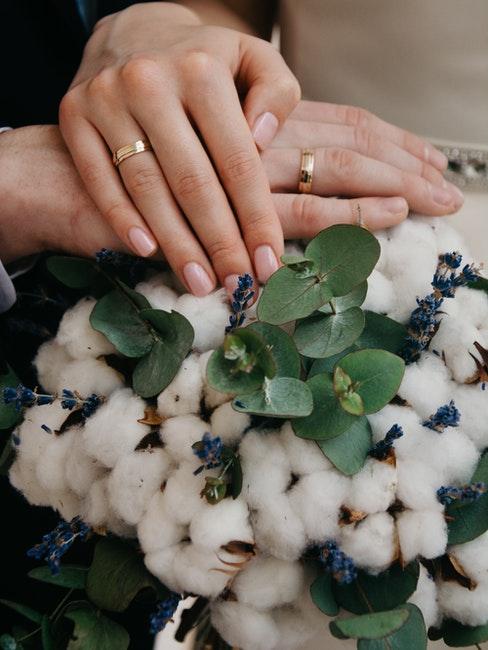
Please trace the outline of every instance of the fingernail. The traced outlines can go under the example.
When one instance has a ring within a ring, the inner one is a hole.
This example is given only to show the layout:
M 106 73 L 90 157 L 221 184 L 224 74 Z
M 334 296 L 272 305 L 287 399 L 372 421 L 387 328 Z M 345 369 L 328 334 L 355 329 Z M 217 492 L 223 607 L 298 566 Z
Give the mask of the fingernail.
M 269 112 L 261 114 L 256 120 L 252 132 L 253 138 L 260 149 L 264 149 L 270 145 L 276 134 L 279 126 L 279 122 L 275 115 Z
M 452 205 L 455 201 L 453 194 L 449 189 L 444 189 L 440 187 L 436 186 L 431 186 L 431 194 L 433 201 L 443 206 L 448 206 Z
M 228 276 L 227 276 L 224 281 L 224 286 L 226 290 L 229 297 L 230 298 L 232 298 L 232 295 L 234 291 L 237 287 L 239 276 L 236 274 L 232 274 Z
M 128 233 L 128 237 L 132 245 L 138 254 L 143 257 L 149 256 L 156 251 L 157 245 L 155 241 L 146 231 L 139 227 L 133 226 Z
M 214 287 L 214 284 L 208 274 L 200 264 L 193 262 L 188 262 L 183 269 L 183 274 L 186 282 L 190 290 L 195 296 L 202 297 L 208 295 Z
M 408 211 L 408 205 L 405 199 L 398 197 L 394 197 L 381 200 L 381 207 L 387 212 L 391 214 L 396 216 L 405 215 Z
M 431 163 L 435 167 L 441 171 L 443 171 L 447 168 L 448 164 L 448 157 L 435 147 L 433 146 L 426 146 L 424 152 L 426 161 Z
M 254 254 L 254 263 L 258 278 L 261 283 L 266 282 L 273 273 L 278 269 L 279 265 L 275 254 L 272 248 L 268 245 L 262 245 L 257 247 Z
M 463 193 L 458 187 L 451 183 L 448 183 L 448 187 L 450 192 L 451 192 L 454 197 L 454 200 L 456 207 L 460 207 L 463 205 L 465 198 Z

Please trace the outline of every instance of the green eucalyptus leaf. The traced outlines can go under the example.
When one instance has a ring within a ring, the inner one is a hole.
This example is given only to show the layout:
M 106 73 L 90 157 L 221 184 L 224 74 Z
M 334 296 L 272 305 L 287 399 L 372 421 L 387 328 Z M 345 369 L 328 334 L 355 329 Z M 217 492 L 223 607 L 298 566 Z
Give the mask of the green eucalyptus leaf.
M 51 623 L 50 618 L 46 615 L 44 615 L 41 622 L 41 632 L 42 646 L 43 650 L 57 650 L 57 645 L 51 627 Z
M 370 348 L 376 348 L 386 350 L 393 353 L 398 353 L 404 346 L 407 333 L 407 328 L 402 324 L 386 316 L 370 311 L 365 311 L 365 327 L 355 344 L 359 349 Z
M 370 613 L 359 616 L 335 620 L 330 623 L 330 629 L 332 634 L 338 638 L 343 639 L 347 638 L 366 639 L 380 639 L 390 635 L 398 630 L 402 627 L 409 617 L 409 611 L 405 608 L 400 608 L 389 611 Z
M 325 373 L 314 376 L 306 382 L 312 393 L 313 399 L 313 412 L 307 417 L 297 418 L 292 421 L 293 429 L 298 437 L 317 440 L 327 440 L 340 435 L 350 428 L 354 423 L 357 417 L 346 412 L 340 405 L 335 393 L 331 376 Z
M 474 627 L 466 626 L 452 619 L 449 619 L 443 623 L 442 629 L 444 642 L 450 647 L 461 647 L 474 646 L 488 641 L 488 623 L 484 625 Z
M 367 230 L 358 226 L 339 224 L 326 229 L 319 233 L 308 245 L 305 251 L 305 256 L 315 261 L 319 268 L 321 277 L 331 290 L 334 296 L 343 296 L 349 293 L 359 284 L 366 280 L 374 268 L 379 258 L 380 252 L 380 246 L 378 240 Z
M 331 299 L 333 294 L 328 285 L 315 276 L 304 278 L 288 267 L 282 267 L 275 272 L 265 285 L 258 303 L 257 312 L 259 320 L 278 325 L 308 316 Z
M 4 599 L 0 599 L 0 603 L 9 608 L 33 622 L 40 625 L 43 617 L 43 615 L 35 610 L 28 606 Z
M 3 397 L 3 392 L 4 388 L 9 387 L 15 388 L 19 385 L 20 381 L 13 369 L 7 364 L 5 374 L 0 375 L 0 429 L 7 429 L 12 427 L 20 420 L 22 416 L 21 412 L 17 411 L 14 404 L 5 404 Z
M 405 363 L 401 358 L 385 350 L 366 349 L 350 353 L 344 357 L 338 362 L 338 366 L 352 378 L 354 392 L 359 394 L 363 401 L 365 414 L 375 413 L 385 406 L 396 394 L 401 384 L 405 368 Z
M 400 629 L 384 638 L 371 640 L 365 639 L 359 639 L 357 646 L 358 650 L 427 650 L 427 636 L 424 619 L 420 610 L 414 605 L 407 603 L 400 608 L 408 611 L 409 615 L 408 619 Z
M 339 366 L 334 369 L 333 378 L 334 391 L 336 395 L 346 394 L 352 387 L 352 381 L 349 375 Z
M 327 440 L 318 440 L 317 443 L 324 454 L 334 465 L 339 471 L 346 475 L 350 476 L 360 471 L 364 464 L 372 445 L 372 436 L 371 427 L 366 417 L 361 417 L 356 419 L 349 429 L 337 437 Z
M 306 383 L 296 378 L 284 377 L 279 377 L 270 380 L 265 379 L 263 386 L 253 393 L 237 396 L 234 400 L 232 405 L 235 410 L 259 415 L 286 418 L 301 417 L 311 414 L 313 406 L 313 399 L 309 388 Z
M 339 612 L 339 608 L 334 598 L 332 590 L 332 578 L 330 573 L 321 573 L 312 584 L 310 588 L 310 594 L 313 602 L 322 612 L 329 616 L 336 616 Z
M 152 588 L 157 594 L 161 591 L 162 585 L 145 567 L 142 556 L 132 545 L 115 538 L 102 538 L 96 545 L 93 561 L 87 576 L 86 589 L 87 595 L 96 606 L 108 611 L 119 612 L 125 611 L 137 594 L 143 589 Z
M 37 567 L 28 572 L 28 576 L 39 581 L 52 584 L 70 589 L 85 589 L 88 568 L 83 566 L 63 564 L 59 574 L 53 575 L 47 566 Z
M 373 575 L 359 569 L 356 580 L 349 584 L 333 583 L 334 596 L 338 604 L 344 609 L 355 614 L 362 614 L 374 611 L 384 611 L 404 604 L 416 590 L 419 576 L 419 561 L 414 561 L 404 568 L 398 563 L 393 564 L 389 569 L 377 575 Z
M 365 414 L 364 404 L 362 398 L 358 393 L 354 392 L 350 392 L 343 395 L 339 395 L 338 397 L 340 404 L 345 411 L 353 415 L 360 416 Z
M 321 358 L 333 356 L 347 349 L 358 339 L 365 325 L 365 317 L 360 307 L 353 307 L 348 310 L 337 314 L 319 314 L 311 316 L 299 322 L 295 330 L 294 339 L 300 353 L 308 357 Z
M 363 303 L 367 295 L 368 285 L 366 279 L 365 281 L 356 286 L 351 292 L 343 296 L 331 298 L 331 301 L 319 309 L 320 312 L 328 314 L 339 314 L 348 310 L 354 307 L 360 307 Z
M 125 650 L 129 647 L 130 637 L 126 630 L 120 625 L 99 612 L 93 610 L 88 608 L 80 608 L 66 612 L 65 616 L 74 622 L 73 638 L 68 643 L 67 650 Z
M 299 255 L 282 255 L 281 260 L 284 265 L 288 267 L 296 273 L 297 277 L 304 278 L 315 276 L 318 270 L 314 261 Z
M 239 456 L 234 456 L 234 460 L 232 464 L 230 470 L 231 476 L 230 489 L 229 487 L 231 498 L 235 499 L 239 496 L 242 490 L 243 476 L 241 464 Z
M 480 276 L 479 276 L 478 280 L 474 282 L 469 283 L 468 286 L 472 289 L 480 290 L 485 292 L 488 293 L 488 279 L 484 277 Z
M 261 321 L 256 321 L 245 328 L 261 336 L 269 348 L 270 354 L 274 362 L 276 370 L 276 376 L 282 376 L 300 378 L 300 357 L 293 339 L 284 331 L 280 327 Z
M 96 281 L 100 274 L 98 266 L 94 260 L 65 256 L 52 256 L 47 259 L 46 264 L 48 270 L 56 279 L 69 288 L 78 289 L 89 287 Z

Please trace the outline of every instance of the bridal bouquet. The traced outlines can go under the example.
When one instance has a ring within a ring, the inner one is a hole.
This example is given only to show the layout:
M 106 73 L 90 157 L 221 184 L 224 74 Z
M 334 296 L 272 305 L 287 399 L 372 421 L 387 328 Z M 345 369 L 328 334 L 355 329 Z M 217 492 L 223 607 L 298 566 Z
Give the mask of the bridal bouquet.
M 192 607 L 184 611 L 177 638 L 198 625 L 200 639 L 248 650 L 299 649 L 320 633 L 325 649 L 328 635 L 357 640 L 359 650 L 425 650 L 428 636 L 458 648 L 488 641 L 488 390 L 488 283 L 464 256 L 458 236 L 440 220 L 413 219 L 375 236 L 359 226 L 338 225 L 324 230 L 305 246 L 289 246 L 281 267 L 256 297 L 250 276 L 241 277 L 230 307 L 222 289 L 202 299 L 187 295 L 170 272 L 151 273 L 139 282 L 140 263 L 110 251 L 101 251 L 94 260 L 52 256 L 47 268 L 61 282 L 86 294 L 62 319 L 56 337 L 41 346 L 35 359 L 39 387 L 20 386 L 11 368 L 1 379 L 4 400 L 0 425 L 13 427 L 10 481 L 32 505 L 52 506 L 62 519 L 28 554 L 50 565 L 33 570 L 32 577 L 85 593 L 84 598 L 67 599 L 52 618 L 14 603 L 8 603 L 31 619 L 46 648 L 60 647 L 61 621 L 72 621 L 67 648 L 125 649 L 130 641 L 127 632 L 110 614 L 124 611 L 141 590 L 152 590 L 155 610 L 147 623 L 155 634 L 171 619 L 181 598 L 197 596 Z M 61 558 L 72 545 L 96 542 L 90 567 L 67 564 Z M 13 632 L 0 638 L 1 648 L 23 647 Z

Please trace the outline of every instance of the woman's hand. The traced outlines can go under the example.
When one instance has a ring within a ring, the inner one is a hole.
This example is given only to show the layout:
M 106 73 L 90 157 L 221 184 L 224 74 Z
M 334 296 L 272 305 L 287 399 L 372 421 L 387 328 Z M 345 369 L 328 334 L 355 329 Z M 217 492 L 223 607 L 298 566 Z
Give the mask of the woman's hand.
M 142 256 L 154 254 L 158 244 L 175 272 L 192 292 L 201 296 L 213 289 L 216 277 L 229 288 L 235 284 L 235 275 L 254 270 L 262 282 L 276 269 L 283 249 L 283 234 L 256 145 L 265 149 L 300 98 L 299 85 L 279 55 L 267 42 L 226 28 L 202 26 L 193 12 L 172 3 L 138 4 L 100 21 L 88 44 L 79 70 L 60 108 L 60 128 L 93 202 L 124 244 Z M 154 148 L 123 161 L 116 171 L 109 153 L 146 137 Z

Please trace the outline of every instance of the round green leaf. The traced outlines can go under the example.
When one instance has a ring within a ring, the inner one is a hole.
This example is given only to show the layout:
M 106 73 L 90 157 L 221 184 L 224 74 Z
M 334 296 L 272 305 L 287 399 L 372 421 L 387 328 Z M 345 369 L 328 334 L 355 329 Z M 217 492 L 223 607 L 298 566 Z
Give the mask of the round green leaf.
M 363 417 L 355 420 L 351 427 L 346 431 L 337 437 L 327 440 L 319 440 L 316 442 L 326 457 L 333 463 L 336 468 L 344 474 L 350 476 L 358 472 L 362 468 L 372 446 L 372 436 L 371 427 L 367 418 Z
M 249 325 L 245 329 L 255 332 L 263 338 L 269 348 L 276 367 L 276 376 L 282 376 L 300 378 L 300 357 L 293 339 L 284 331 L 280 327 L 261 321 L 257 321 Z
M 257 312 L 259 320 L 277 325 L 308 316 L 331 299 L 333 294 L 328 285 L 314 276 L 305 278 L 300 277 L 300 274 L 288 267 L 282 267 L 275 272 L 268 281 L 264 288 L 258 303 Z
M 355 344 L 360 349 L 369 348 L 377 348 L 397 353 L 404 347 L 407 334 L 407 330 L 404 325 L 386 316 L 369 311 L 365 311 L 365 327 Z
M 418 608 L 414 605 L 406 603 L 401 609 L 409 611 L 409 617 L 402 627 L 397 631 L 381 639 L 360 639 L 357 646 L 358 650 L 427 650 L 427 635 L 424 620 L 422 614 Z
M 316 265 L 313 261 L 308 259 L 303 256 L 299 255 L 285 255 L 287 254 L 281 256 L 281 262 L 292 270 L 297 273 L 298 277 L 304 278 L 309 277 L 316 275 L 317 271 Z
M 0 603 L 9 608 L 33 622 L 37 624 L 41 624 L 43 615 L 35 610 L 28 606 L 11 601 L 10 600 L 0 599 Z
M 400 608 L 394 610 L 367 614 L 343 619 L 338 619 L 330 623 L 330 629 L 332 634 L 338 638 L 342 639 L 346 638 L 367 639 L 380 639 L 390 635 L 398 630 L 402 627 L 409 617 L 408 609 Z
M 74 289 L 78 289 L 88 287 L 96 280 L 99 275 L 99 270 L 97 265 L 94 260 L 65 256 L 52 256 L 47 259 L 46 264 L 48 270 L 55 278 L 66 286 Z
M 139 314 L 143 320 L 147 321 L 152 325 L 156 332 L 156 336 L 161 340 L 168 349 L 168 354 L 172 353 L 182 359 L 184 359 L 190 351 L 194 340 L 194 330 L 190 322 L 182 315 L 176 311 L 166 312 L 162 310 L 152 309 L 142 309 Z
M 348 310 L 337 314 L 324 315 L 320 314 L 309 317 L 299 322 L 294 333 L 294 339 L 300 353 L 308 357 L 319 358 L 329 357 L 338 354 L 353 344 L 362 332 L 365 324 L 365 317 L 360 307 L 353 307 Z
M 232 406 L 237 411 L 250 413 L 258 415 L 286 418 L 302 417 L 311 414 L 313 406 L 313 400 L 311 392 L 306 383 L 296 378 L 278 377 L 270 380 L 266 380 L 262 388 L 250 394 L 238 395 L 234 400 Z
M 128 633 L 122 626 L 100 613 L 88 608 L 72 609 L 64 614 L 68 618 L 74 622 L 73 638 L 69 642 L 66 650 L 125 650 L 129 647 L 130 638 Z
M 488 530 L 488 492 L 475 501 L 470 503 L 454 502 L 446 508 L 446 513 L 449 517 L 448 524 L 448 544 L 461 544 L 472 540 L 478 537 Z M 472 477 L 470 483 L 484 482 L 488 484 L 488 452 L 484 452 Z
M 334 598 L 332 591 L 332 578 L 330 573 L 322 573 L 315 579 L 310 588 L 310 594 L 313 602 L 322 612 L 329 616 L 336 616 L 339 612 L 339 608 Z
M 354 391 L 359 394 L 363 401 L 365 413 L 375 413 L 385 406 L 396 394 L 401 384 L 405 368 L 405 363 L 400 357 L 384 350 L 366 349 L 348 354 L 338 362 L 338 366 L 350 376 L 354 385 Z
M 360 307 L 363 303 L 367 295 L 368 285 L 366 280 L 358 285 L 349 293 L 343 296 L 331 298 L 331 301 L 319 309 L 320 312 L 328 314 L 338 314 L 346 311 L 354 307 Z
M 357 418 L 346 412 L 340 405 L 334 391 L 332 379 L 329 374 L 320 374 L 306 381 L 313 395 L 313 412 L 307 417 L 294 419 L 292 425 L 295 432 L 298 437 L 317 440 L 326 440 L 338 436 L 350 428 Z
M 349 293 L 369 276 L 378 261 L 380 253 L 380 246 L 378 240 L 367 230 L 358 226 L 339 224 L 326 229 L 319 233 L 308 245 L 305 251 L 305 256 L 315 261 L 319 267 L 322 278 L 330 288 L 334 296 L 343 296 Z
M 450 647 L 465 647 L 483 643 L 488 641 L 488 623 L 485 625 L 475 627 L 471 627 L 463 625 L 457 621 L 450 619 L 443 623 L 442 629 L 444 642 Z
M 354 392 L 349 392 L 343 395 L 339 395 L 338 397 L 340 404 L 345 411 L 353 415 L 360 416 L 365 414 L 364 406 L 363 401 L 361 397 L 358 393 Z
M 28 576 L 39 581 L 48 583 L 71 589 L 84 589 L 85 587 L 88 570 L 88 568 L 82 566 L 62 564 L 60 573 L 56 575 L 53 575 L 47 566 L 36 567 L 29 572 Z

